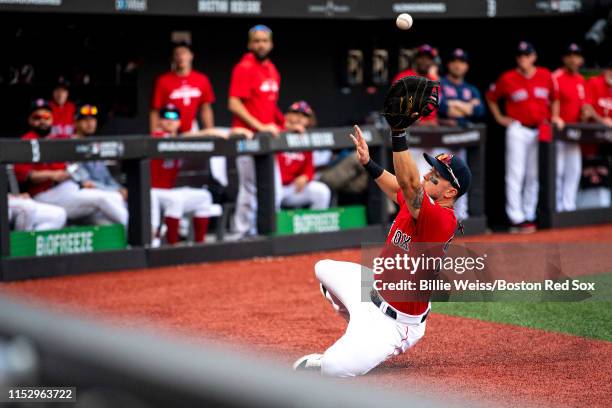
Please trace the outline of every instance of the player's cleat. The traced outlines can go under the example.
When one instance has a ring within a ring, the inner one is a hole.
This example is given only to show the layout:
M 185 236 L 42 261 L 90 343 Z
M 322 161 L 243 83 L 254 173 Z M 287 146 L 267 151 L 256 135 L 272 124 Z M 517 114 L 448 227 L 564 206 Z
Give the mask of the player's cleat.
M 302 357 L 295 361 L 293 365 L 293 371 L 321 371 L 321 360 L 323 356 L 322 354 L 310 354 Z
M 526 221 L 518 224 L 514 224 L 510 227 L 509 232 L 515 234 L 527 234 L 536 232 L 537 228 L 536 229 L 536 224 L 533 222 L 531 222 Z

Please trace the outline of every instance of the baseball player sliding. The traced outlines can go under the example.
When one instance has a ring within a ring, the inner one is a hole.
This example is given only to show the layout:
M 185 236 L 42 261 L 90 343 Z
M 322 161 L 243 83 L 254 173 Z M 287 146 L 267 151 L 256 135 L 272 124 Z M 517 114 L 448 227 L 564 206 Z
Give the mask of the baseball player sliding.
M 405 129 L 420 118 L 425 117 L 438 107 L 438 83 L 422 77 L 409 76 L 400 80 L 392 86 L 386 99 L 383 114 L 391 126 L 395 176 L 370 160 L 367 144 L 359 128 L 355 125 L 354 134 L 350 135 L 356 147 L 359 160 L 384 193 L 401 207 L 389 232 L 382 256 L 389 257 L 410 251 L 412 243 L 439 243 L 440 249 L 452 240 L 457 224 L 453 208 L 455 201 L 469 189 L 472 173 L 461 158 L 446 153 L 435 157 L 425 154 L 425 158 L 432 168 L 421 180 L 415 160 L 408 148 Z M 315 266 L 315 273 L 324 296 L 349 323 L 345 334 L 323 353 L 306 355 L 296 361 L 293 367 L 297 370 L 316 370 L 327 376 L 351 377 L 365 374 L 392 356 L 401 354 L 416 344 L 425 333 L 426 319 L 431 307 L 428 292 L 420 293 L 417 300 L 406 292 L 392 293 L 388 290 L 371 289 L 369 301 L 361 300 L 362 264 L 329 260 L 320 260 Z M 382 282 L 387 281 L 396 271 L 390 270 L 382 273 Z

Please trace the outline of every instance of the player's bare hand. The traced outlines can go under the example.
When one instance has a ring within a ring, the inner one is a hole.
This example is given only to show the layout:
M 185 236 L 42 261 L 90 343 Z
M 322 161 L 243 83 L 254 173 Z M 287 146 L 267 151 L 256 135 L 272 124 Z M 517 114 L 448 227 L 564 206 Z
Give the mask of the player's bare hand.
M 558 116 L 555 116 L 551 118 L 551 120 L 552 124 L 558 128 L 560 130 L 561 130 L 565 127 L 565 123 L 562 118 Z
M 66 171 L 62 170 L 57 170 L 52 173 L 51 178 L 54 181 L 58 183 L 68 180 L 70 178 L 70 174 Z
M 367 164 L 370 159 L 368 146 L 359 127 L 356 124 L 354 127 L 354 134 L 351 132 L 350 136 L 355 146 L 359 162 L 363 165 Z
M 81 182 L 81 186 L 82 188 L 91 189 L 95 188 L 95 184 L 91 181 L 90 180 L 86 180 L 86 181 Z
M 300 192 L 304 190 L 304 189 L 308 183 L 308 178 L 306 175 L 302 175 L 297 177 L 294 181 L 294 185 L 296 190 L 296 192 Z
M 259 130 L 261 132 L 267 132 L 271 133 L 274 137 L 278 137 L 280 133 L 280 129 L 277 125 L 273 124 L 265 124 L 267 125 L 263 125 Z
M 510 126 L 514 121 L 515 123 L 515 119 L 512 118 L 507 116 L 501 116 L 497 121 L 501 126 L 506 127 Z

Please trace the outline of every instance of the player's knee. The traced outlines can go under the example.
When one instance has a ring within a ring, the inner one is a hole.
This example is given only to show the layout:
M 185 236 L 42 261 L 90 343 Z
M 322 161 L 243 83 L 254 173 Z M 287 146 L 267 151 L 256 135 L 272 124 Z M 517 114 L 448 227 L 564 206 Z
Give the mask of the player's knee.
M 331 266 L 334 261 L 329 259 L 323 259 L 325 260 L 320 260 L 316 263 L 314 268 L 315 270 L 315 274 L 318 280 L 322 282 L 324 279 L 326 271 L 330 270 Z
M 61 207 L 56 207 L 54 217 L 53 219 L 56 220 L 56 229 L 62 228 L 66 223 L 68 218 L 67 213 L 65 209 Z

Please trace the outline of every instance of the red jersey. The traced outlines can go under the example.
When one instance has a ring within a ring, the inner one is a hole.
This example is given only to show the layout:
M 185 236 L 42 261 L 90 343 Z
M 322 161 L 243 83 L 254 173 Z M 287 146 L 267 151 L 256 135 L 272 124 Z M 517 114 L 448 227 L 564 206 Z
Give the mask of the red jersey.
M 431 80 L 438 80 L 427 73 L 427 75 L 421 75 L 411 69 L 407 69 L 397 74 L 391 83 L 394 83 L 403 78 L 409 76 L 423 76 Z M 437 110 L 434 110 L 431 114 L 424 118 L 420 119 L 420 122 L 437 122 Z M 439 95 L 441 98 L 441 88 L 438 88 Z
M 210 81 L 206 75 L 197 71 L 192 70 L 188 75 L 180 76 L 172 71 L 165 73 L 158 77 L 155 84 L 151 105 L 152 109 L 159 110 L 166 104 L 171 103 L 175 105 L 179 109 L 181 116 L 181 123 L 180 132 L 189 132 L 192 128 L 193 122 L 201 105 L 214 103 L 215 99 L 214 93 Z
M 278 104 L 280 85 L 280 75 L 275 66 L 269 59 L 262 62 L 258 61 L 254 55 L 249 52 L 244 55 L 240 61 L 234 68 L 232 72 L 229 94 L 230 97 L 235 97 L 240 98 L 248 112 L 263 124 L 276 124 L 282 127 L 284 124 L 284 117 L 278 108 Z M 234 115 L 232 122 L 232 127 L 241 127 L 250 129 L 255 131 L 238 117 Z
M 307 152 L 286 152 L 277 154 L 277 159 L 280 170 L 283 185 L 290 185 L 298 177 L 305 174 L 310 182 L 314 176 L 314 169 L 312 151 Z
M 170 189 L 176 187 L 176 182 L 181 163 L 180 159 L 151 159 L 151 165 L 150 169 L 151 173 L 151 188 Z M 152 137 L 159 138 L 169 138 L 173 136 L 160 131 L 152 132 Z
M 547 68 L 537 67 L 534 75 L 528 78 L 515 69 L 507 71 L 501 75 L 495 84 L 493 84 L 487 93 L 487 97 L 494 102 L 501 98 L 505 99 L 505 109 L 506 115 L 520 122 L 525 126 L 537 126 L 550 118 L 550 102 L 554 95 L 554 88 L 551 73 Z
M 592 78 L 587 83 L 587 102 L 596 110 L 597 114 L 603 117 L 612 117 L 612 86 L 607 84 L 603 74 Z
M 21 184 L 27 181 L 31 172 L 39 170 L 65 170 L 67 165 L 63 162 L 55 162 L 53 163 L 18 163 L 14 165 L 14 172 L 17 179 Z M 48 180 L 40 183 L 28 183 L 28 193 L 33 197 L 55 186 L 55 182 L 51 180 Z M 32 140 L 39 139 L 39 137 L 35 132 L 31 131 L 20 138 L 23 140 Z
M 586 101 L 585 81 L 582 75 L 578 73 L 572 73 L 565 69 L 561 68 L 553 72 L 552 76 L 555 93 L 554 94 L 554 99 L 559 101 L 560 105 L 560 116 L 563 121 L 567 123 L 575 123 L 580 121 L 581 117 L 581 110 Z
M 439 256 L 443 255 L 444 246 L 452 240 L 457 226 L 457 220 L 453 209 L 439 206 L 425 193 L 417 221 L 413 218 L 406 204 L 402 191 L 397 192 L 397 199 L 400 209 L 392 225 L 386 241 L 385 247 L 379 257 L 391 258 L 398 254 L 402 257 L 405 252 L 412 256 L 419 256 L 410 250 L 410 243 L 422 243 L 427 244 L 440 243 L 439 252 Z M 419 315 L 427 311 L 428 301 L 396 301 L 398 294 L 394 291 L 379 290 L 380 295 L 393 307 L 401 312 L 411 315 Z M 401 271 L 399 276 L 391 270 L 386 270 L 381 276 L 381 281 L 396 282 L 400 279 L 405 279 L 408 272 Z M 422 279 L 432 278 L 429 271 L 421 271 L 427 275 L 421 275 Z M 393 278 L 385 281 L 385 275 Z M 429 296 L 429 292 L 419 292 L 423 294 Z M 416 295 L 410 294 L 413 299 Z M 415 251 L 419 252 L 420 248 Z
M 50 105 L 52 110 L 53 120 L 51 135 L 55 137 L 69 137 L 74 134 L 75 126 L 75 119 L 76 107 L 73 102 L 67 101 L 62 107 L 51 100 Z

